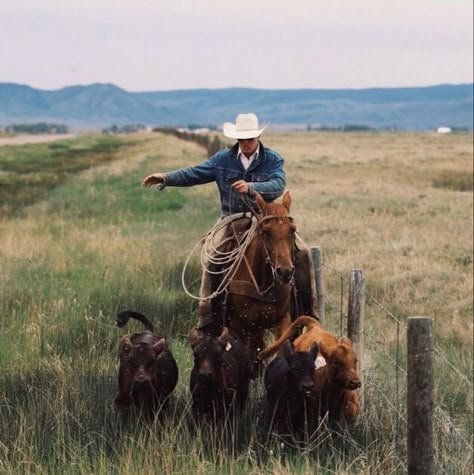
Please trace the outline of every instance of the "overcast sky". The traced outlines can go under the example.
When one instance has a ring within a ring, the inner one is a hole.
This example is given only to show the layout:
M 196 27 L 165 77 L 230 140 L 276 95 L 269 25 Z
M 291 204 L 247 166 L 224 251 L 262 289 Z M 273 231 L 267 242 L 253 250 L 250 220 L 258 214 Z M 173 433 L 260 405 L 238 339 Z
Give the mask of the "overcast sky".
M 68 85 L 110 82 L 131 91 L 232 87 L 279 88 L 350 88 L 416 86 L 473 82 L 473 0 L 125 0 L 0 0 L 0 82 L 17 82 L 44 89 L 54 89 Z

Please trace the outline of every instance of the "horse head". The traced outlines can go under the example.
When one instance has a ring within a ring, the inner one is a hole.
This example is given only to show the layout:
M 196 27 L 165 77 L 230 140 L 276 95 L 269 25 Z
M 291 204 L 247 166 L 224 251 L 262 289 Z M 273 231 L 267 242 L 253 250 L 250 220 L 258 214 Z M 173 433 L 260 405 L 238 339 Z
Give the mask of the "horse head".
M 261 212 L 259 216 L 259 233 L 261 237 L 263 247 L 266 252 L 266 259 L 273 271 L 275 277 L 280 283 L 287 284 L 291 281 L 294 275 L 293 252 L 295 241 L 296 227 L 288 213 L 290 208 L 291 202 L 290 194 L 288 191 L 284 193 L 281 203 L 273 202 L 267 203 L 258 193 L 256 196 L 256 201 Z

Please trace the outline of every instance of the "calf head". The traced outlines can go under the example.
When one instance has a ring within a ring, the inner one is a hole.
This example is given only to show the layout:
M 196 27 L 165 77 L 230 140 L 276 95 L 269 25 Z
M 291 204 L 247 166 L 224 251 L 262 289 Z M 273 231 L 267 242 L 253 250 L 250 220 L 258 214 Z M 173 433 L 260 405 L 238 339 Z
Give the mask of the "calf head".
M 120 366 L 125 371 L 129 381 L 133 387 L 145 386 L 153 383 L 155 376 L 155 365 L 157 360 L 165 348 L 165 339 L 163 338 L 156 340 L 150 332 L 133 335 L 131 339 L 129 336 L 123 336 L 120 345 Z
M 285 359 L 288 365 L 288 382 L 292 390 L 305 397 L 311 396 L 314 389 L 314 373 L 315 369 L 314 362 L 318 352 L 318 344 L 314 342 L 308 350 L 303 352 L 295 351 L 293 344 L 288 340 L 286 340 L 282 348 L 282 355 Z
M 320 352 L 326 360 L 328 380 L 333 383 L 345 389 L 354 390 L 360 388 L 361 382 L 356 370 L 357 362 L 357 356 L 353 349 L 351 340 L 345 337 L 341 337 L 338 345 L 329 347 L 320 341 Z
M 228 343 L 229 331 L 227 327 L 223 327 L 221 335 L 217 337 L 205 336 L 199 336 L 195 328 L 192 330 L 189 336 L 189 341 L 193 352 L 194 362 L 194 370 L 197 374 L 200 381 L 207 384 L 216 384 L 223 361 L 223 354 Z

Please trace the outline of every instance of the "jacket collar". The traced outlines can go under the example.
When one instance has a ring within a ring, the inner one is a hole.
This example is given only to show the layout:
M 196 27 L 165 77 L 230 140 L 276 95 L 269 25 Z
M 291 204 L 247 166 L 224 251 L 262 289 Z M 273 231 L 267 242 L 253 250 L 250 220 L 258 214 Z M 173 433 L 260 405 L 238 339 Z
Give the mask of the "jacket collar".
M 247 170 L 248 171 L 250 171 L 260 164 L 266 160 L 266 157 L 265 148 L 261 141 L 259 141 L 259 153 L 257 159 L 252 162 Z M 233 159 L 238 160 L 238 155 L 239 145 L 237 141 L 230 150 L 231 155 Z

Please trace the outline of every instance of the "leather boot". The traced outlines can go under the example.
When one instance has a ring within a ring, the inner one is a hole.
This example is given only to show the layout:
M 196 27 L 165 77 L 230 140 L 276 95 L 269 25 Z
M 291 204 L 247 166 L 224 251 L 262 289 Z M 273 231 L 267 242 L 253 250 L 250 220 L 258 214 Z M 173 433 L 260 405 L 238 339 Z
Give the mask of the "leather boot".
M 296 292 L 298 303 L 298 311 L 303 315 L 311 316 L 318 320 L 318 309 L 316 293 L 316 288 L 313 268 L 310 253 L 305 250 L 296 250 L 295 269 L 295 278 Z
M 213 303 L 210 301 L 200 301 L 198 308 L 198 320 L 196 326 L 197 331 L 200 336 L 218 336 L 221 331 L 221 319 L 217 318 L 213 309 Z

